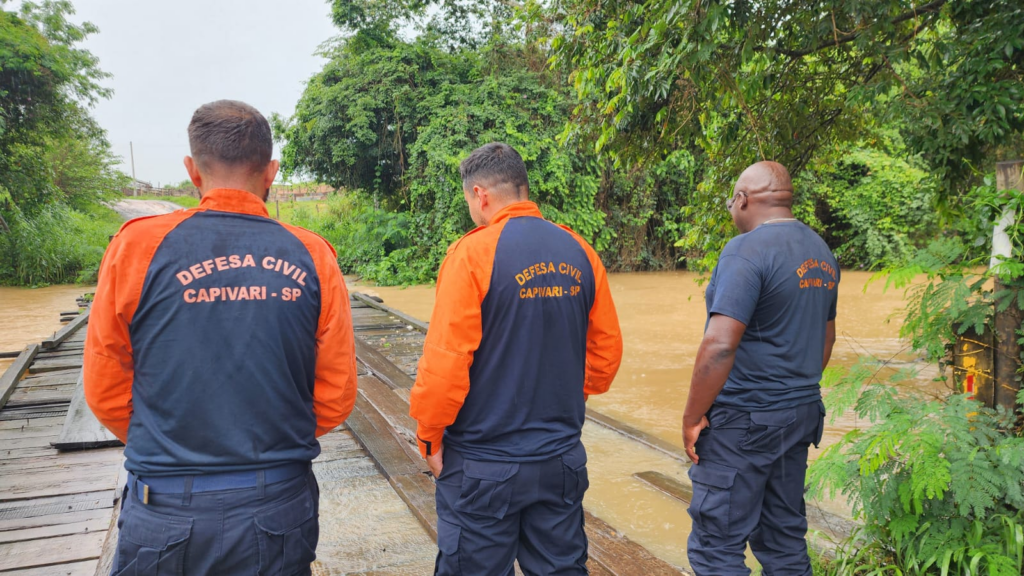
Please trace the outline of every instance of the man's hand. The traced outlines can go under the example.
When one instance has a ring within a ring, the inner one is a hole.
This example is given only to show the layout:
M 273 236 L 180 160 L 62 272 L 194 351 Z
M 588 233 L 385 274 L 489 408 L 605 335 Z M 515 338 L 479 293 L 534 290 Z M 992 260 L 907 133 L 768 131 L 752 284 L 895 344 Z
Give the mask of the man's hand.
M 443 446 L 439 446 L 435 453 L 426 457 L 427 464 L 431 472 L 435 478 L 439 478 L 441 474 L 443 466 Z
M 701 431 L 705 428 L 709 426 L 709 422 L 706 416 L 702 416 L 700 420 L 697 424 L 690 426 L 686 425 L 685 420 L 682 428 L 684 445 L 685 451 L 689 459 L 695 464 L 699 464 L 699 458 L 695 450 L 695 444 Z

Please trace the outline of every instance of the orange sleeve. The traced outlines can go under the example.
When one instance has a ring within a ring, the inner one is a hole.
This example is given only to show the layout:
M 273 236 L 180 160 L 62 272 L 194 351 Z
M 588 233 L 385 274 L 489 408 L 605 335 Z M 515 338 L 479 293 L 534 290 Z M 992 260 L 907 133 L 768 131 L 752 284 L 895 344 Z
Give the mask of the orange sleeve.
M 83 363 L 83 387 L 86 401 L 99 422 L 107 428 L 120 440 L 126 443 L 132 410 L 132 386 L 134 378 L 133 352 L 129 332 L 129 326 L 138 304 L 149 265 L 157 248 L 168 232 L 193 214 L 196 210 L 176 212 L 165 216 L 139 218 L 125 223 L 109 245 L 101 262 L 97 286 L 88 321 Z
M 127 278 L 119 278 L 119 272 L 123 272 L 119 262 L 122 252 L 122 243 L 116 235 L 105 253 L 99 271 L 98 283 L 90 312 L 83 358 L 83 387 L 86 401 L 99 422 L 125 444 L 132 410 L 132 386 L 134 375 L 133 355 L 128 328 L 128 320 L 119 312 L 118 291 L 124 292 Z
M 357 397 L 357 373 L 353 326 L 348 292 L 333 247 L 324 239 L 313 233 L 297 227 L 285 226 L 306 245 L 313 259 L 320 280 L 321 302 L 321 311 L 318 325 L 313 408 L 317 423 L 316 436 L 322 436 L 340 425 L 352 412 Z
M 623 348 L 623 342 L 616 311 L 608 282 L 606 270 L 596 252 L 586 241 L 570 230 L 573 235 L 585 250 L 593 269 L 595 284 L 595 298 L 589 316 L 589 326 L 587 334 L 586 367 L 584 390 L 585 396 L 607 392 L 612 383 L 621 363 Z
M 441 266 L 438 277 L 435 303 L 422 355 L 419 362 L 416 381 L 410 395 L 410 415 L 418 422 L 417 437 L 421 453 L 424 457 L 433 454 L 440 448 L 445 428 L 454 422 L 468 394 L 470 385 L 469 371 L 482 338 L 481 305 L 489 287 L 495 249 L 501 226 L 485 229 L 479 228 L 452 246 Z

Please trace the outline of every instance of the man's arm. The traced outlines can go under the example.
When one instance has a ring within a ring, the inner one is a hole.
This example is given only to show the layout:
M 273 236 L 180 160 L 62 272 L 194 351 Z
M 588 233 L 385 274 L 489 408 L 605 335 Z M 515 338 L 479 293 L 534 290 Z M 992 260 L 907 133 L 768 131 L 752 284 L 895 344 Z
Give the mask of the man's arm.
M 118 277 L 123 244 L 116 235 L 104 255 L 99 272 L 99 280 L 91 308 L 84 351 L 83 368 L 83 385 L 86 402 L 98 420 L 120 440 L 126 443 L 132 408 L 132 386 L 134 378 L 133 354 L 129 333 L 129 325 L 119 301 L 119 288 L 123 294 L 126 289 L 124 280 Z
M 836 341 L 836 333 L 835 320 L 831 320 L 827 322 L 826 333 L 826 337 L 822 369 L 823 371 L 827 366 L 831 357 L 834 345 Z
M 422 355 L 418 365 L 417 378 L 410 395 L 410 415 L 418 422 L 417 433 L 418 445 L 424 458 L 436 458 L 440 453 L 444 430 L 455 421 L 469 391 L 469 371 L 482 337 L 481 303 L 489 287 L 493 258 L 472 258 L 469 247 L 460 241 L 449 253 L 442 265 L 438 277 L 435 304 Z
M 684 447 L 688 456 L 695 464 L 699 462 L 694 446 L 701 430 L 708 425 L 705 415 L 722 389 L 733 366 L 736 352 L 746 327 L 742 322 L 721 314 L 713 314 L 710 319 L 707 329 L 698 351 L 692 376 L 688 398 L 683 418 Z
M 584 388 L 585 397 L 606 392 L 609 388 L 621 364 L 623 348 L 623 342 L 616 311 L 609 286 L 606 271 L 596 252 L 588 244 L 585 248 L 594 271 L 595 289 L 595 299 L 589 315 L 586 350 L 586 368 Z
M 332 258 L 330 262 L 317 263 L 321 276 L 322 305 L 320 323 L 318 329 L 313 408 L 317 423 L 316 436 L 321 436 L 331 431 L 348 417 L 354 406 L 357 393 L 357 375 L 353 328 L 348 293 L 336 260 Z

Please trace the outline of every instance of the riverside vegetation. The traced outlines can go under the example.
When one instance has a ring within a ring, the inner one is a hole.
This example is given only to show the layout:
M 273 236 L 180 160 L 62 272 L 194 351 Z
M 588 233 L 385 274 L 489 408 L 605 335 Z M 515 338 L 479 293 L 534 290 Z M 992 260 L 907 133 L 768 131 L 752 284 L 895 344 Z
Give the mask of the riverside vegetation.
M 991 178 L 995 161 L 1024 158 L 1024 8 L 1015 0 L 849 0 L 842 2 L 659 0 L 438 0 L 332 0 L 332 17 L 343 35 L 322 47 L 328 63 L 309 82 L 292 115 L 271 117 L 286 177 L 319 181 L 339 189 L 319 211 L 299 204 L 287 217 L 332 241 L 344 270 L 387 285 L 431 282 L 448 245 L 471 227 L 459 190 L 458 163 L 472 148 L 499 139 L 520 149 L 529 168 L 533 196 L 547 217 L 573 227 L 594 244 L 611 270 L 709 269 L 734 231 L 723 205 L 738 171 L 756 159 L 776 159 L 793 170 L 797 191 L 796 215 L 822 234 L 844 267 L 877 269 L 893 290 L 909 290 L 903 332 L 913 350 L 938 365 L 948 393 L 924 396 L 911 383 L 912 373 L 887 368 L 887 359 L 867 358 L 853 369 L 827 373 L 827 401 L 833 414 L 852 408 L 868 423 L 827 451 L 811 469 L 808 488 L 821 497 L 844 493 L 864 528 L 815 567 L 818 574 L 1021 574 L 1024 557 L 1024 446 L 1016 414 L 989 410 L 965 396 L 946 368 L 957 327 L 989 331 L 995 311 L 1024 310 L 1024 203 L 1019 192 L 996 192 Z M 95 28 L 69 24 L 70 3 L 51 0 L 0 14 L 0 217 L 0 283 L 53 283 L 88 276 L 114 223 L 98 204 L 123 180 L 87 110 L 90 102 L 107 95 L 95 59 L 75 45 Z M 1010 260 L 987 270 L 993 225 L 1006 209 L 1016 215 Z

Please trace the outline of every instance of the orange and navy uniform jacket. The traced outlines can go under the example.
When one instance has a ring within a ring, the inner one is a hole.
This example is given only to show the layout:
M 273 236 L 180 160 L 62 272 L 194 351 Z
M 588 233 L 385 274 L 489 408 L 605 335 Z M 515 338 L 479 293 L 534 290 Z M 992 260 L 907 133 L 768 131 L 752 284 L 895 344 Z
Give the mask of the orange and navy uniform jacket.
M 544 220 L 534 202 L 517 202 L 498 212 L 488 226 L 476 228 L 451 246 L 438 274 L 435 305 L 410 400 L 410 414 L 418 423 L 417 434 L 422 455 L 433 455 L 443 444 L 472 459 L 521 462 L 545 460 L 560 455 L 578 443 L 584 421 L 586 396 L 607 391 L 618 369 L 622 351 L 621 335 L 604 268 L 593 247 L 569 229 Z
M 357 379 L 349 298 L 332 246 L 316 234 L 269 219 L 264 202 L 249 192 L 218 188 L 205 194 L 198 208 L 129 221 L 112 240 L 102 261 L 85 344 L 84 385 L 86 401 L 100 422 L 125 443 L 126 468 L 140 475 L 200 474 L 264 468 L 291 462 L 310 462 L 321 452 L 317 438 L 343 422 L 354 406 Z

